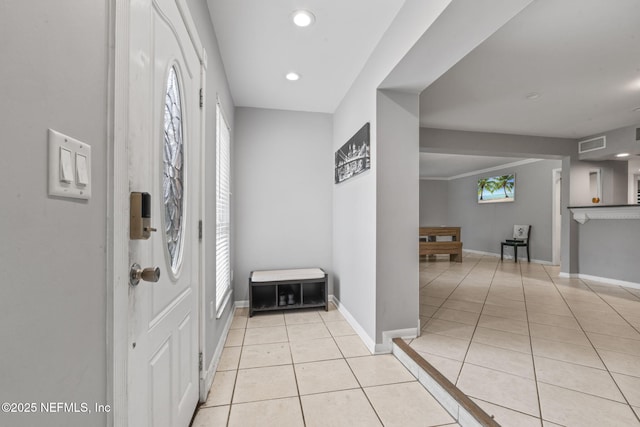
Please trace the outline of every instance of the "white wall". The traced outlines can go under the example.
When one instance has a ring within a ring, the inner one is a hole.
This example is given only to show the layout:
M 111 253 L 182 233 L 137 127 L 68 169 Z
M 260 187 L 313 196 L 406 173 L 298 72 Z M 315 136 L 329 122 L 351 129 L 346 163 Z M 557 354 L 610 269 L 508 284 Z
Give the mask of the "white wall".
M 234 275 L 236 300 L 248 300 L 248 280 L 250 271 L 267 269 L 321 267 L 332 277 L 332 193 L 334 176 L 333 165 L 333 153 L 331 145 L 332 126 L 331 115 L 318 113 L 310 113 L 238 107 L 236 113 L 235 156 L 233 160 L 235 191 L 232 197 L 234 204 L 236 234 Z
M 107 374 L 106 297 L 111 288 L 106 282 L 107 166 L 110 141 L 107 137 L 107 1 L 60 0 L 53 2 L 39 1 L 5 0 L 0 3 L 0 49 L 2 60 L 0 79 L 3 154 L 0 158 L 0 240 L 0 402 L 83 402 L 106 404 Z M 90 144 L 92 149 L 92 198 L 87 202 L 47 197 L 47 131 L 49 127 Z M 0 414 L 0 426 L 106 426 L 107 420 L 104 414 Z

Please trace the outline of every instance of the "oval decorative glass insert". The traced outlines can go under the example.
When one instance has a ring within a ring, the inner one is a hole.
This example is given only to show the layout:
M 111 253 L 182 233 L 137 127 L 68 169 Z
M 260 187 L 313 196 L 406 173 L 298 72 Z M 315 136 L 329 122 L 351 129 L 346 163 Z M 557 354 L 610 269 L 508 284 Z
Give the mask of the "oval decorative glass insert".
M 170 266 L 174 277 L 178 272 L 181 260 L 183 233 L 184 172 L 181 97 L 179 84 L 175 67 L 171 67 L 168 77 L 165 102 L 164 117 L 163 190 L 164 214 L 164 227 Z

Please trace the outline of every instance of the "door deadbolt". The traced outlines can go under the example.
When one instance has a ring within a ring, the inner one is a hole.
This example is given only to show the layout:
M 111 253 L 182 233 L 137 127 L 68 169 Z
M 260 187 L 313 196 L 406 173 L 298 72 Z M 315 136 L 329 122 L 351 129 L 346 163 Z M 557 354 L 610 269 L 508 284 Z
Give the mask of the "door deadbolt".
M 130 273 L 130 284 L 135 287 L 141 280 L 149 282 L 158 282 L 160 275 L 160 267 L 151 267 L 142 269 L 139 264 L 135 263 L 131 266 Z
M 130 240 L 146 240 L 150 238 L 152 232 L 158 231 L 155 228 L 151 227 L 151 197 L 149 193 L 143 192 L 132 192 L 130 195 Z

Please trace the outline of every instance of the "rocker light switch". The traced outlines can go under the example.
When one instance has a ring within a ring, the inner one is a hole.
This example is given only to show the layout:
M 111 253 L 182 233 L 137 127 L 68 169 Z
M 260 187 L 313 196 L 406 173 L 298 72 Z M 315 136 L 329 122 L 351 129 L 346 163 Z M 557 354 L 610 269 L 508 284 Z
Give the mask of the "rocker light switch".
M 70 183 L 73 181 L 72 166 L 72 162 L 71 151 L 64 148 L 60 147 L 60 162 L 59 166 L 60 174 L 60 181 L 64 183 Z
M 80 154 L 76 154 L 76 162 L 77 182 L 78 186 L 86 187 L 88 183 L 87 160 L 86 156 Z
M 48 134 L 49 167 L 48 176 L 48 194 L 51 196 L 80 199 L 90 199 L 91 195 L 91 147 L 85 143 L 51 129 L 49 129 Z

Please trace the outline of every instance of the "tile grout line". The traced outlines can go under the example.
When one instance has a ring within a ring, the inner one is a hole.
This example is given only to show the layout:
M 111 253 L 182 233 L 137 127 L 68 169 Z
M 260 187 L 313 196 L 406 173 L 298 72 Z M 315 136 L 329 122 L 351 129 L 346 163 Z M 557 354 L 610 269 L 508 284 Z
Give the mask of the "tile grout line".
M 418 354 L 416 350 L 412 348 L 400 338 L 393 338 L 394 347 L 415 363 L 417 368 L 433 381 L 449 398 L 453 400 L 456 407 L 456 415 L 449 411 L 450 408 L 446 408 L 442 402 L 429 390 L 429 386 L 422 381 L 418 381 L 425 389 L 449 414 L 459 425 L 461 419 L 460 410 L 462 409 L 476 421 L 475 425 L 492 426 L 499 426 L 494 418 L 485 411 L 425 359 Z M 400 361 L 408 370 L 406 362 Z
M 622 390 L 619 386 L 612 374 L 607 365 L 602 358 L 598 350 L 593 343 L 587 333 L 578 319 L 575 315 L 573 309 L 569 305 L 566 300 L 565 296 L 560 291 L 557 284 L 549 274 L 547 271 L 548 276 L 551 278 L 553 284 L 556 288 L 567 305 L 572 315 L 578 324 L 581 330 L 591 345 L 596 354 L 618 390 L 627 404 L 632 413 L 639 422 L 640 420 L 640 416 L 634 411 L 633 407 Z M 578 280 L 587 286 L 590 292 L 594 292 L 589 286 L 580 279 L 572 279 L 574 280 Z M 575 389 L 571 391 L 577 392 Z M 590 395 L 586 393 L 582 394 Z M 597 396 L 601 398 L 603 397 Z
M 640 334 L 640 330 L 637 328 L 627 320 L 625 316 L 621 314 L 618 310 L 605 299 L 596 291 L 595 292 L 587 282 L 583 281 L 583 282 L 587 288 L 599 298 L 606 304 L 617 314 L 633 329 Z M 618 287 L 622 288 L 622 285 Z M 640 302 L 640 298 L 639 301 L 637 302 Z M 631 339 L 633 338 L 628 338 Z
M 520 410 L 512 408 L 499 404 L 491 402 L 488 401 L 483 399 L 473 397 L 472 399 L 476 400 L 495 406 L 514 412 L 518 413 L 518 414 L 533 418 L 537 418 L 536 417 L 530 414 L 523 412 Z M 541 420 L 541 424 L 543 422 L 542 418 Z
M 542 408 L 539 385 L 537 375 L 536 365 L 534 353 L 533 348 L 531 331 L 528 313 L 527 304 L 527 300 L 526 291 L 524 285 L 522 266 L 520 266 L 520 275 L 521 285 L 523 290 L 523 294 L 528 333 L 529 337 L 529 342 L 531 353 L 531 360 L 534 378 L 534 382 L 536 389 L 536 395 L 538 404 L 540 427 L 544 426 Z
M 356 375 L 336 340 L 336 338 L 330 330 L 329 332 L 333 341 L 342 355 L 345 362 L 351 373 L 358 384 L 359 388 L 349 389 L 354 390 L 358 389 L 362 392 L 370 406 L 374 412 L 382 427 L 384 425 L 380 416 L 376 410 L 373 404 L 370 400 L 363 387 L 360 381 Z M 326 320 L 321 316 L 324 325 L 328 328 L 326 325 Z M 362 357 L 367 357 L 366 355 Z
M 498 263 L 496 262 L 491 279 L 487 288 L 484 300 L 475 326 L 463 358 L 462 363 L 454 384 L 456 387 L 459 380 L 467 358 L 473 339 L 475 335 L 487 301 L 496 273 L 498 269 Z M 476 267 L 485 256 L 481 256 L 472 269 Z M 470 270 L 469 274 L 472 272 Z M 465 278 L 469 275 L 467 274 Z
M 432 279 L 429 281 L 423 286 L 420 285 L 420 282 L 419 285 L 419 291 L 420 291 L 431 283 L 438 278 L 448 270 L 443 270 Z M 421 273 L 421 271 L 418 272 Z M 426 269 L 425 270 L 426 272 Z
M 285 326 L 285 330 L 287 334 L 287 339 L 288 339 L 287 343 L 289 348 L 289 353 L 291 357 L 291 364 L 295 382 L 296 386 L 297 396 L 300 407 L 302 417 L 303 425 L 306 427 L 306 420 L 305 416 L 304 409 L 301 398 L 302 397 L 300 392 L 299 387 L 296 370 L 295 368 L 295 364 L 291 347 L 291 343 L 289 335 L 288 326 L 285 313 L 283 311 L 283 315 Z
M 587 334 L 582 323 L 578 319 L 572 307 L 569 303 L 569 300 L 573 301 L 572 295 L 573 287 L 561 285 L 558 281 L 551 277 L 550 270 L 547 266 L 542 266 L 538 269 L 526 271 L 524 264 L 518 264 L 520 276 L 521 286 L 524 298 L 524 309 L 527 322 L 527 328 L 532 366 L 534 370 L 534 381 L 536 384 L 536 389 L 540 414 L 540 422 L 544 421 L 542 414 L 539 384 L 551 384 L 544 381 L 538 381 L 535 359 L 536 356 L 533 349 L 531 329 L 532 323 L 537 324 L 548 325 L 546 323 L 532 322 L 529 317 L 529 306 L 533 304 L 531 298 L 535 297 L 535 301 L 542 300 L 535 305 L 544 304 L 544 297 L 547 292 L 553 290 L 558 299 L 558 303 L 562 304 L 562 307 L 568 309 L 568 313 L 564 314 L 567 318 L 572 320 L 577 328 L 568 328 L 564 325 L 548 324 L 549 327 L 558 328 L 558 330 L 578 330 L 582 332 L 583 336 L 587 338 L 587 345 L 579 345 L 594 350 L 601 364 L 602 368 L 572 362 L 568 360 L 562 360 L 551 357 L 540 356 L 540 357 L 569 364 L 578 365 L 600 371 L 606 370 L 609 375 L 632 412 L 635 418 L 639 418 L 625 395 L 612 377 L 612 372 L 604 362 L 599 351 Z M 623 317 L 626 322 L 630 323 L 626 317 L 618 311 L 618 306 L 615 302 L 610 302 L 602 295 L 593 289 L 589 284 L 580 282 L 584 287 L 584 292 L 603 300 L 614 312 Z M 591 396 L 595 398 L 614 403 L 624 403 L 613 399 L 553 384 L 550 385 L 585 396 Z M 490 286 L 482 308 L 481 315 L 484 311 L 487 304 L 491 296 L 491 290 L 496 282 L 497 272 L 496 272 Z M 439 308 L 441 309 L 452 297 L 455 290 L 460 288 L 462 281 L 454 287 L 452 292 L 448 294 Z M 477 333 L 478 321 L 471 339 L 472 341 Z M 634 301 L 639 297 L 626 289 L 625 291 L 631 293 Z M 576 296 L 580 296 L 582 289 L 576 289 Z M 557 316 L 557 314 L 543 312 L 542 315 L 547 314 Z M 551 342 L 565 342 L 556 339 Z M 543 275 L 539 277 L 538 270 Z M 631 353 L 620 353 L 627 355 L 633 354 Z M 511 407 L 506 409 L 514 410 Z M 619 351 L 611 350 L 615 353 Z M 474 268 L 480 263 L 475 264 Z M 464 365 L 469 362 L 463 362 Z
M 245 344 L 244 344 L 247 326 L 248 324 L 248 313 L 247 316 L 247 321 L 243 329 L 241 346 L 240 354 L 238 358 L 238 365 L 235 371 L 233 387 L 231 394 L 231 397 L 229 403 L 229 407 L 227 415 L 227 419 L 226 426 L 228 427 L 231 419 L 231 411 L 233 407 L 233 398 L 235 394 L 236 387 L 238 378 L 238 374 L 240 369 L 239 367 L 243 349 Z M 233 316 L 235 317 L 236 313 L 237 307 L 235 307 Z
M 629 407 L 632 413 L 639 422 L 640 420 L 640 416 L 636 412 L 621 388 L 607 365 L 602 358 L 596 347 L 594 345 L 594 348 L 605 368 L 610 377 L 618 390 Z M 630 324 L 624 316 L 623 316 L 601 296 L 590 287 L 588 283 L 580 279 L 584 284 L 591 292 L 595 294 L 609 306 L 615 312 L 623 318 L 633 329 L 638 330 Z M 590 338 L 585 331 L 584 332 L 587 337 L 587 339 L 591 342 Z M 576 317 L 576 321 L 580 324 L 579 320 Z

